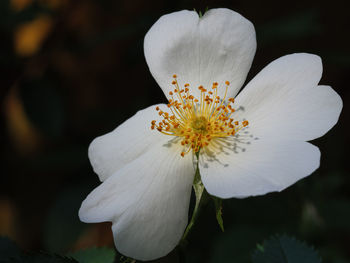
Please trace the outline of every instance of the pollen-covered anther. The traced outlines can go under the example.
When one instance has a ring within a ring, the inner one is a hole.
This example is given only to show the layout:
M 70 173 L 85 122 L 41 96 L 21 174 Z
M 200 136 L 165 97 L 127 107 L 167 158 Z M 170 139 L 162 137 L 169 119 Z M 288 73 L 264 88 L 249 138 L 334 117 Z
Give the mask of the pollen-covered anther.
M 171 113 L 161 110 L 157 105 L 156 110 L 163 120 L 157 123 L 155 120 L 151 121 L 151 130 L 155 129 L 164 134 L 174 136 L 181 138 L 180 143 L 183 148 L 181 155 L 183 157 L 192 150 L 197 152 L 206 147 L 211 147 L 211 143 L 216 139 L 236 135 L 238 132 L 249 124 L 247 120 L 241 122 L 235 121 L 232 116 L 236 110 L 233 108 L 234 98 L 226 98 L 227 91 L 230 84 L 229 81 L 225 81 L 225 92 L 222 100 L 218 94 L 219 85 L 216 81 L 212 85 L 212 91 L 208 91 L 203 85 L 197 86 L 201 96 L 197 98 L 190 94 L 190 83 L 184 84 L 184 89 L 181 89 L 177 80 L 177 75 L 174 74 L 172 83 L 175 88 L 168 93 L 171 97 L 167 106 Z

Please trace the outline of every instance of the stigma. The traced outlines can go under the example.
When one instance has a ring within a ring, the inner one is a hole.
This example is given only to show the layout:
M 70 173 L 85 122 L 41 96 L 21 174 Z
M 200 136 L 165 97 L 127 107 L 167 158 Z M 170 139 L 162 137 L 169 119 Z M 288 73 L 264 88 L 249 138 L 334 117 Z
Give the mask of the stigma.
M 190 94 L 190 86 L 187 82 L 182 88 L 178 83 L 176 75 L 173 75 L 172 85 L 174 86 L 174 90 L 169 92 L 170 97 L 167 105 L 169 112 L 162 111 L 159 107 L 155 107 L 160 117 L 164 118 L 160 121 L 152 120 L 151 125 L 151 130 L 156 130 L 166 135 L 175 136 L 180 138 L 180 142 L 183 147 L 181 155 L 183 157 L 192 150 L 194 153 L 198 153 L 201 148 L 210 147 L 211 143 L 217 139 L 236 135 L 240 130 L 249 125 L 248 120 L 238 121 L 233 118 L 235 110 L 233 106 L 234 102 L 234 98 L 226 98 L 228 88 L 230 84 L 229 81 L 225 81 L 225 91 L 223 99 L 218 96 L 219 83 L 214 82 L 209 90 L 201 86 L 198 87 L 200 94 L 199 99 Z

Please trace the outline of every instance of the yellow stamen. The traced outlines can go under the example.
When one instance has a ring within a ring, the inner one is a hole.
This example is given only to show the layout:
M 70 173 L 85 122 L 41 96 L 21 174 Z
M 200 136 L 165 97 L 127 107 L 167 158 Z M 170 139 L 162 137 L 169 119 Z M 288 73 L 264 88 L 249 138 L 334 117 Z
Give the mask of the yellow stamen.
M 230 82 L 225 80 L 226 87 L 224 96 L 222 100 L 217 95 L 218 83 L 214 82 L 212 86 L 213 91 L 207 91 L 203 86 L 199 86 L 200 94 L 200 98 L 196 98 L 188 92 L 190 86 L 187 82 L 184 86 L 186 88 L 181 90 L 177 80 L 177 75 L 174 74 L 172 83 L 175 90 L 168 92 L 171 97 L 167 105 L 172 114 L 162 111 L 157 105 L 156 109 L 163 120 L 157 124 L 155 120 L 151 121 L 151 130 L 155 129 L 164 134 L 183 138 L 180 142 L 184 148 L 180 155 L 183 157 L 192 149 L 194 152 L 198 152 L 201 148 L 208 147 L 217 139 L 233 136 L 240 130 L 249 125 L 247 120 L 240 122 L 235 120 L 230 116 L 236 111 L 232 106 L 234 103 L 234 98 L 228 98 L 226 104 L 225 100 Z

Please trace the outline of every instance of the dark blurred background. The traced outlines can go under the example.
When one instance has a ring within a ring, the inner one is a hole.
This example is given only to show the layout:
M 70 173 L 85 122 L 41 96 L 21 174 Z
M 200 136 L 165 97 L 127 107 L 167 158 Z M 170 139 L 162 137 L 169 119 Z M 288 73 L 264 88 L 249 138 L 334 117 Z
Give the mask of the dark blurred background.
M 198 222 L 189 238 L 188 254 L 189 262 L 250 262 L 250 254 L 258 244 L 273 234 L 284 233 L 305 241 L 315 247 L 326 262 L 350 263 L 350 178 L 348 172 L 349 146 L 349 111 L 346 105 L 349 98 L 350 39 L 349 34 L 349 6 L 346 1 L 284 1 L 276 0 L 254 1 L 197 1 L 85 0 L 0 0 L 0 73 L 1 127 L 0 131 L 1 153 L 0 234 L 8 236 L 24 249 L 34 251 L 43 250 L 61 253 L 94 246 L 114 246 L 109 223 L 88 225 L 79 222 L 77 214 L 81 202 L 89 191 L 100 183 L 92 170 L 87 157 L 87 148 L 92 139 L 113 129 L 140 109 L 165 100 L 162 92 L 150 74 L 143 55 L 143 38 L 150 27 L 161 15 L 183 9 L 205 10 L 206 8 L 225 7 L 235 10 L 253 22 L 256 28 L 258 47 L 251 71 L 248 76 L 248 81 L 271 61 L 283 55 L 296 52 L 314 53 L 322 57 L 324 68 L 321 84 L 331 85 L 341 96 L 345 105 L 338 124 L 325 136 L 312 142 L 321 148 L 322 156 L 321 167 L 311 176 L 299 182 L 281 193 L 274 193 L 255 198 L 225 200 L 223 208 L 225 232 L 221 232 L 215 220 L 214 206 L 210 204 L 205 207 Z M 171 257 L 160 262 L 171 262 Z

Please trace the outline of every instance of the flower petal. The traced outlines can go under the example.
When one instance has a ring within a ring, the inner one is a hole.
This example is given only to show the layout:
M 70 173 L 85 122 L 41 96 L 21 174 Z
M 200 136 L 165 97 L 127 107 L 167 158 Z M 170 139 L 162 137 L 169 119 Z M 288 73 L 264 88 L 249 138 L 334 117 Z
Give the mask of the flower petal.
M 242 91 L 237 97 L 236 102 L 238 106 L 242 106 L 244 110 L 238 114 L 249 121 L 249 128 L 251 133 L 258 138 L 277 138 L 291 140 L 311 140 L 319 137 L 323 135 L 336 124 L 342 108 L 342 101 L 338 94 L 332 89 L 326 86 L 317 86 L 322 74 L 322 68 L 321 59 L 317 56 L 309 54 L 292 54 L 280 58 L 272 62 L 259 73 Z
M 251 196 L 261 195 L 275 191 L 281 191 L 301 179 L 309 175 L 319 167 L 320 153 L 318 148 L 309 143 L 300 141 L 282 141 L 254 140 L 251 144 L 237 145 L 231 149 L 227 148 L 226 154 L 221 154 L 215 159 L 207 160 L 201 159 L 200 164 L 200 170 L 202 181 L 205 187 L 210 194 L 223 198 L 227 198 L 236 197 L 241 198 Z M 239 151 L 235 150 L 238 146 L 241 147 Z
M 143 110 L 139 111 L 132 117 L 127 120 L 111 132 L 99 137 L 95 138 L 89 146 L 88 155 L 93 168 L 96 174 L 98 174 L 100 180 L 103 181 L 113 174 L 116 171 L 150 149 L 154 144 L 160 140 L 164 142 L 169 139 L 165 136 L 157 131 L 153 131 L 150 129 L 151 121 L 159 117 L 155 109 L 156 106 L 163 107 L 167 107 L 163 104 L 151 106 Z
M 150 260 L 164 256 L 176 246 L 180 239 L 187 224 L 189 204 L 192 183 L 195 171 L 191 154 L 181 157 L 179 146 L 171 141 L 166 144 L 158 142 L 147 152 L 120 169 L 89 194 L 82 204 L 78 215 L 83 222 L 92 222 L 113 221 L 112 228 L 117 249 L 124 255 L 140 260 Z
M 144 50 L 147 63 L 153 76 L 168 98 L 168 92 L 172 90 L 171 84 L 173 74 L 177 74 L 179 83 L 184 84 L 188 82 L 193 88 L 193 95 L 199 96 L 199 92 L 196 88 L 200 85 L 210 88 L 213 82 L 217 82 L 222 85 L 226 80 L 232 82 L 227 95 L 234 96 L 238 91 L 244 82 L 251 65 L 256 49 L 256 40 L 254 27 L 251 22 L 232 10 L 222 8 L 218 9 L 212 9 L 208 11 L 199 19 L 197 12 L 185 10 L 162 16 L 152 27 L 145 36 L 144 45 Z M 218 95 L 223 96 L 225 89 L 220 87 Z

